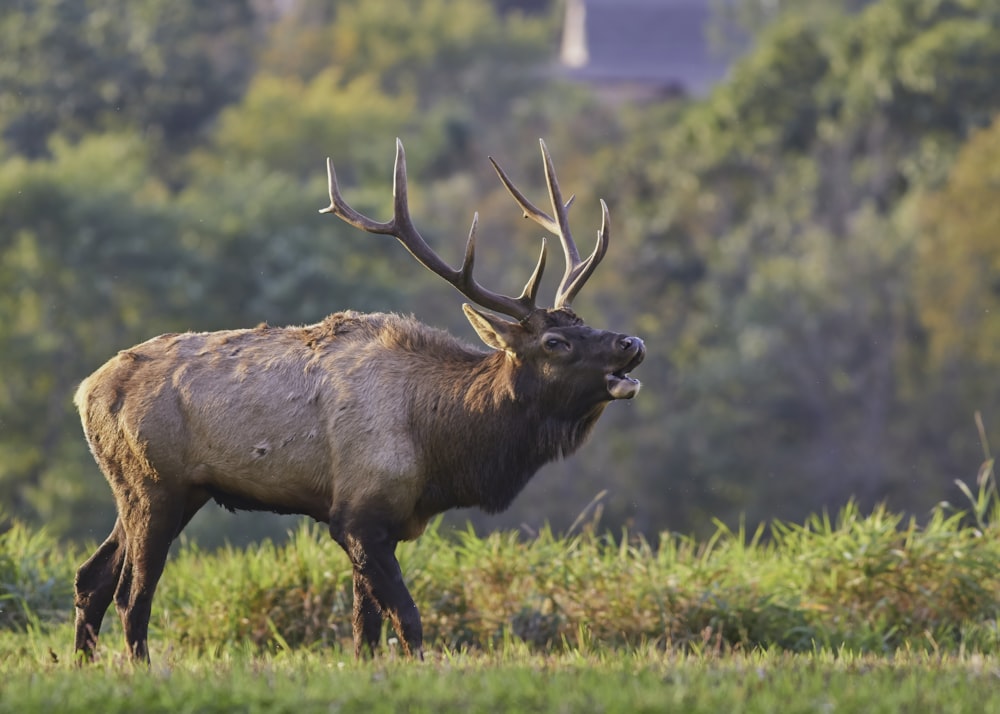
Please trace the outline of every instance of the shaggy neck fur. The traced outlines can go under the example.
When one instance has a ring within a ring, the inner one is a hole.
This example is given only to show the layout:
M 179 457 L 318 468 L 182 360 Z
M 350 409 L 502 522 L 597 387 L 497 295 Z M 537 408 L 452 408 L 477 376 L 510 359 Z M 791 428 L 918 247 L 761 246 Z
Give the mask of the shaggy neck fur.
M 456 375 L 452 389 L 431 399 L 432 408 L 414 408 L 414 430 L 418 432 L 430 466 L 428 484 L 418 506 L 425 516 L 456 507 L 477 506 L 490 513 L 504 511 L 542 465 L 572 453 L 585 441 L 607 402 L 576 407 L 563 402 L 558 395 L 545 396 L 537 376 L 504 352 L 493 352 L 480 357 L 477 364 L 468 366 L 464 375 Z

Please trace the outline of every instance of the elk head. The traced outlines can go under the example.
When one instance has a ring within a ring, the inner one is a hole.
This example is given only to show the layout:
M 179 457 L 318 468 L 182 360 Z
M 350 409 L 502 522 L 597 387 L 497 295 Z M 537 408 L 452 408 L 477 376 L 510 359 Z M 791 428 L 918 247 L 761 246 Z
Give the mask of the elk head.
M 593 253 L 582 260 L 569 228 L 567 213 L 575 197 L 563 200 L 550 155 L 544 141 L 540 140 L 552 216 L 535 206 L 517 188 L 493 158 L 489 158 L 500 179 L 526 217 L 558 237 L 567 264 L 552 308 L 537 307 L 536 299 L 548 252 L 544 236 L 539 259 L 521 294 L 516 298 L 485 289 L 473 277 L 478 213 L 474 214 L 461 267 L 453 270 L 429 246 L 416 229 L 409 214 L 405 154 L 401 141 L 397 138 L 394 174 L 394 216 L 389 222 L 377 222 L 350 207 L 340 193 L 332 160 L 327 159 L 330 205 L 320 213 L 331 213 L 365 232 L 395 236 L 419 262 L 483 308 L 515 319 L 510 320 L 478 310 L 466 302 L 462 310 L 483 343 L 510 356 L 513 361 L 529 366 L 545 393 L 547 384 L 553 387 L 552 399 L 580 404 L 569 396 L 598 405 L 616 399 L 632 399 L 640 390 L 640 382 L 627 374 L 643 360 L 646 351 L 641 339 L 589 327 L 572 311 L 570 304 L 604 257 L 608 247 L 610 233 L 608 205 L 601 199 L 602 223 Z

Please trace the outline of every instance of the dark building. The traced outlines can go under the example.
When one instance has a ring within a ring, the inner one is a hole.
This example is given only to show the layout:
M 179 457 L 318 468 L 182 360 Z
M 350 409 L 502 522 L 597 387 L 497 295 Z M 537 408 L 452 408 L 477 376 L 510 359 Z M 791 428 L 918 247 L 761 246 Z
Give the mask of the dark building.
M 567 0 L 560 60 L 563 70 L 571 77 L 596 86 L 611 100 L 637 100 L 687 94 L 704 95 L 726 72 L 730 60 L 710 46 L 707 35 L 711 11 L 707 0 Z

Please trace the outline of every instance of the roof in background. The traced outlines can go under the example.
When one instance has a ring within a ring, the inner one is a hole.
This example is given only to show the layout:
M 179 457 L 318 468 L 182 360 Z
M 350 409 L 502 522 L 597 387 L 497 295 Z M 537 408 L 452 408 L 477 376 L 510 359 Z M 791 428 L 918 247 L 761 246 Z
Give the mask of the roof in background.
M 706 35 L 710 14 L 708 0 L 568 0 L 560 61 L 574 78 L 604 83 L 623 82 L 656 84 L 665 87 L 680 87 L 689 93 L 702 94 L 725 75 L 729 63 L 726 57 L 710 48 Z

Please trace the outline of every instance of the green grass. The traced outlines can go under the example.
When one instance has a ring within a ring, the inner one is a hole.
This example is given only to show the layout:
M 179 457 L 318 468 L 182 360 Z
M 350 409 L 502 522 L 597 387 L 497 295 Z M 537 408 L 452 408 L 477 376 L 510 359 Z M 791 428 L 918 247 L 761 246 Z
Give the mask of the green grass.
M 117 617 L 109 611 L 96 664 L 76 669 L 71 652 L 72 575 L 87 551 L 61 545 L 45 533 L 17 524 L 0 534 L 0 711 L 248 711 L 414 711 L 965 712 L 1000 711 L 1000 510 L 992 459 L 987 457 L 964 513 L 941 504 L 922 525 L 880 508 L 866 515 L 849 505 L 834 518 L 817 516 L 800 525 L 780 524 L 751 533 L 719 527 L 705 542 L 664 534 L 657 547 L 625 533 L 613 538 L 590 528 L 566 538 L 544 532 L 531 539 L 512 533 L 445 532 L 438 522 L 425 536 L 398 549 L 402 568 L 423 616 L 428 657 L 422 662 L 399 659 L 387 631 L 388 651 L 374 661 L 354 662 L 350 631 L 351 584 L 348 560 L 321 528 L 301 528 L 285 543 L 206 552 L 186 543 L 169 563 L 157 595 L 151 627 L 152 668 L 135 668 L 124 660 Z
M 1000 663 L 995 657 L 899 652 L 890 657 L 824 651 L 805 654 L 773 652 L 686 654 L 654 648 L 537 653 L 523 644 L 509 643 L 491 652 L 433 651 L 423 663 L 389 657 L 358 663 L 343 654 L 299 651 L 262 656 L 237 647 L 213 658 L 167 649 L 149 671 L 133 668 L 116 656 L 104 659 L 94 667 L 79 669 L 50 661 L 45 638 L 36 638 L 37 658 L 27 654 L 18 662 L 6 664 L 0 686 L 0 712 L 220 712 L 224 711 L 313 712 L 497 712 L 821 712 L 984 712 L 1000 710 Z
M 666 536 L 655 550 L 641 538 L 602 536 L 590 531 L 562 539 L 545 531 L 531 540 L 510 532 L 479 537 L 470 531 L 447 533 L 435 526 L 419 540 L 399 547 L 400 563 L 423 618 L 426 644 L 432 649 L 489 651 L 508 641 L 520 641 L 536 652 L 647 647 L 698 653 L 708 646 L 725 651 L 781 650 L 801 653 L 822 649 L 889 654 L 898 650 L 1000 653 L 1000 529 L 941 507 L 922 526 L 879 508 L 866 516 L 850 505 L 835 519 L 816 517 L 801 525 L 778 524 L 752 534 L 720 528 L 708 542 Z M 351 581 L 348 559 L 320 528 L 303 527 L 282 546 L 267 542 L 248 548 L 204 552 L 188 544 L 169 562 L 156 598 L 151 622 L 154 658 L 164 646 L 211 656 L 244 646 L 259 654 L 288 650 L 350 650 Z M 73 571 L 86 552 L 60 547 L 50 538 L 17 525 L 0 536 L 0 629 L 44 631 L 71 618 Z M 122 646 L 113 610 L 102 633 L 102 651 L 111 654 Z
M 563 539 L 546 532 L 531 540 L 509 532 L 480 537 L 469 531 L 446 533 L 437 528 L 398 550 L 402 567 L 423 618 L 426 641 L 431 648 L 488 650 L 512 638 L 542 653 L 599 645 L 620 648 L 647 646 L 697 652 L 709 643 L 726 650 L 780 649 L 802 653 L 822 648 L 889 654 L 899 649 L 993 652 L 1000 650 L 1000 530 L 967 525 L 963 515 L 939 509 L 923 527 L 880 509 L 866 516 L 850 505 L 835 519 L 815 518 L 802 525 L 775 525 L 765 540 L 763 531 L 750 535 L 721 528 L 707 543 L 671 536 L 654 549 L 642 539 L 606 537 L 589 532 Z M 206 553 L 187 546 L 169 564 L 155 602 L 153 630 L 173 646 L 209 655 L 248 644 L 261 654 L 282 648 L 307 649 L 350 648 L 351 569 L 345 556 L 320 528 L 302 528 L 287 543 Z

